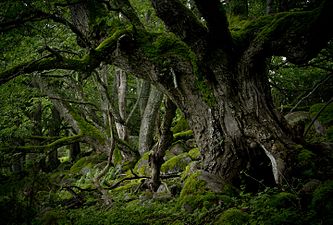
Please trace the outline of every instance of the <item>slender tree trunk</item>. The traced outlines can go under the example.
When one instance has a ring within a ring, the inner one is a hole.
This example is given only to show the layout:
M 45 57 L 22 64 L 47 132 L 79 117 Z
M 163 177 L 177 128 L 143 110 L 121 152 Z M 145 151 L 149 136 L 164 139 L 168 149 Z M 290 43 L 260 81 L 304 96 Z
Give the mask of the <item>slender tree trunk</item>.
M 118 102 L 118 108 L 120 117 L 122 121 L 126 121 L 126 103 L 127 83 L 127 75 L 124 71 L 120 69 L 116 69 L 116 80 L 117 84 Z M 121 140 L 123 140 L 127 141 L 128 137 L 128 130 L 126 126 L 122 124 L 118 123 L 116 123 L 116 127 L 118 135 Z
M 141 123 L 139 137 L 139 152 L 142 156 L 145 152 L 149 151 L 152 146 L 153 141 L 153 137 L 155 130 L 156 121 L 158 114 L 159 109 L 163 98 L 163 93 L 157 89 L 153 86 L 152 85 L 149 97 Z
M 168 98 L 167 99 L 166 97 L 164 107 L 165 105 L 165 114 L 164 114 L 162 122 L 160 131 L 161 135 L 158 143 L 150 157 L 150 161 L 152 174 L 151 180 L 149 185 L 151 189 L 153 192 L 157 191 L 157 190 L 161 183 L 160 178 L 160 172 L 161 166 L 164 162 L 163 158 L 165 155 L 166 150 L 171 146 L 173 138 L 173 134 L 171 130 L 170 130 L 172 123 L 172 121 L 175 116 L 176 110 L 177 108 L 175 104 Z
M 139 108 L 141 117 L 143 117 L 146 106 L 148 101 L 150 90 L 151 85 L 149 81 L 143 80 L 139 80 L 138 90 L 139 96 L 138 94 L 139 102 Z
M 52 114 L 52 118 L 50 122 L 49 120 L 49 128 L 50 126 L 49 135 L 52 137 L 60 136 L 61 118 L 59 113 L 55 107 L 53 106 L 51 110 Z M 60 162 L 58 158 L 58 152 L 56 148 L 54 149 L 50 149 L 48 156 L 47 164 L 48 170 L 52 171 L 53 170 L 59 166 Z

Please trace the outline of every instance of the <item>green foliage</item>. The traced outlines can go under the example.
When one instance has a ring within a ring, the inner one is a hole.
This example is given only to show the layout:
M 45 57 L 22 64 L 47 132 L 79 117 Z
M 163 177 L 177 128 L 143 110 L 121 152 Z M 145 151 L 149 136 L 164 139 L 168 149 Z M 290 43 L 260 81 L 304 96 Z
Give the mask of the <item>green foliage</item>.
M 297 157 L 297 161 L 296 168 L 301 174 L 302 175 L 306 177 L 312 177 L 315 173 L 315 157 L 316 155 L 312 152 L 306 149 L 304 149 L 302 148 L 298 154 Z
M 222 213 L 219 217 L 215 224 L 232 225 L 240 225 L 247 224 L 249 217 L 247 214 L 236 208 L 230 208 Z
M 333 222 L 332 209 L 333 211 L 333 180 L 328 180 L 321 185 L 314 191 L 312 200 L 311 205 L 311 209 L 315 211 L 318 217 L 323 223 L 324 224 L 332 224 Z
M 293 224 L 298 225 L 306 224 L 305 220 L 297 206 L 296 196 L 290 193 L 282 192 L 280 193 L 273 189 L 266 189 L 265 191 L 260 193 L 256 196 L 251 197 L 250 201 L 250 205 L 251 213 L 249 214 L 250 218 L 250 224 L 270 225 L 289 224 Z
M 333 104 L 331 103 L 321 112 L 318 118 L 319 122 L 323 125 L 328 127 L 329 126 L 333 126 Z M 326 103 L 317 103 L 319 104 L 315 104 L 310 107 L 310 113 L 312 118 L 316 116 L 316 115 L 321 109 L 325 104 Z

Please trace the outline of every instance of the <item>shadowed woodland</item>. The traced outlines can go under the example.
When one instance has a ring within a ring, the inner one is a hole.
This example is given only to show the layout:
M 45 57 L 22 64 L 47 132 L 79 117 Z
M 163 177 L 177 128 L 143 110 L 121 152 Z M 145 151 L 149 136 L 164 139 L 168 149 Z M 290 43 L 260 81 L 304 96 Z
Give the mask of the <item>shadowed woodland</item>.
M 68 224 L 222 224 L 226 225 L 255 224 L 266 225 L 333 224 L 333 44 L 332 40 L 333 2 L 329 0 L 87 0 L 3 0 L 0 6 L 0 224 L 41 224 L 45 225 Z

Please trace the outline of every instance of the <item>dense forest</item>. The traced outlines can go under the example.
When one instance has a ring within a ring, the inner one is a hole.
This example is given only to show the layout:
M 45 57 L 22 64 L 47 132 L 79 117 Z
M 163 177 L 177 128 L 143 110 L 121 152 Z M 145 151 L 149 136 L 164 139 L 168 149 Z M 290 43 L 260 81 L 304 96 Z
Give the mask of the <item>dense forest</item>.
M 251 224 L 267 225 L 333 224 L 333 26 L 333 0 L 2 0 L 0 4 L 0 224 L 41 224 L 45 225 L 68 224 L 171 224 L 175 225 L 210 224 L 236 225 Z

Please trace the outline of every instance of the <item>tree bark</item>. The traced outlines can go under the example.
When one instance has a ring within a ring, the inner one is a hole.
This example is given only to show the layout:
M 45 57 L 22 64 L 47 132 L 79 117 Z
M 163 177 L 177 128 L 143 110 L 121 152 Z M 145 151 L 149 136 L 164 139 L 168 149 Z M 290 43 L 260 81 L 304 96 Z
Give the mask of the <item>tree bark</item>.
M 49 129 L 49 134 L 51 137 L 55 137 L 60 136 L 61 118 L 59 113 L 55 107 L 53 105 L 51 109 L 52 117 L 50 118 L 52 118 L 49 125 L 50 131 Z M 58 158 L 58 152 L 56 148 L 56 146 L 54 149 L 50 149 L 48 156 L 47 165 L 49 171 L 51 171 L 57 168 L 60 163 L 60 161 Z
M 150 160 L 149 160 L 152 173 L 151 178 L 149 185 L 150 189 L 155 193 L 158 189 L 161 183 L 160 178 L 160 172 L 161 166 L 164 162 L 163 158 L 165 155 L 166 150 L 171 146 L 173 138 L 173 134 L 171 130 L 170 130 L 172 123 L 172 121 L 175 116 L 176 110 L 177 108 L 175 104 L 168 98 L 166 98 L 164 103 L 165 109 L 165 114 L 164 114 L 160 130 L 161 135 L 159 139 L 158 145 L 154 148 L 153 152 L 150 156 Z
M 153 143 L 153 139 L 155 131 L 156 125 L 156 121 L 161 103 L 163 98 L 163 93 L 157 89 L 153 86 L 151 86 L 151 89 L 147 104 L 141 122 L 139 136 L 139 151 L 140 155 L 144 155 L 143 154 L 151 149 Z

